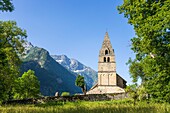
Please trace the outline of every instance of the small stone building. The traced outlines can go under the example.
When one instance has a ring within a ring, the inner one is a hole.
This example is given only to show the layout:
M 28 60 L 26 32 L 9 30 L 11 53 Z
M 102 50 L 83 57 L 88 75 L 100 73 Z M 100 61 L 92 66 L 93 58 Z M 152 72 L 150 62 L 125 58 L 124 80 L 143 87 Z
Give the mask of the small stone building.
M 126 82 L 121 76 L 116 73 L 116 66 L 114 50 L 113 49 L 107 32 L 106 32 L 102 46 L 102 47 L 99 54 L 98 69 L 98 83 L 91 88 L 87 93 L 88 94 L 108 94 L 119 93 L 123 93 L 125 92 L 124 88 L 126 87 Z

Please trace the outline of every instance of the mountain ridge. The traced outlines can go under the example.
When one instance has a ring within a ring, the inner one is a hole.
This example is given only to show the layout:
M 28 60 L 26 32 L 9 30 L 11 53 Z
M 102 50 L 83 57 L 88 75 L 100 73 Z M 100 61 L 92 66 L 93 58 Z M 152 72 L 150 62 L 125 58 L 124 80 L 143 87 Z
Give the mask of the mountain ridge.
M 88 90 L 96 83 L 97 79 L 97 72 L 91 68 L 87 66 L 86 66 L 77 60 L 73 58 L 69 58 L 65 55 L 50 55 L 48 51 L 43 48 L 37 47 L 38 46 L 33 46 L 30 42 L 26 41 L 23 46 L 25 47 L 25 52 L 24 50 L 25 55 L 21 58 L 23 62 L 21 67 L 21 71 L 22 73 L 30 69 L 34 70 L 36 75 L 38 78 L 40 82 L 41 93 L 44 95 L 51 96 L 55 94 L 55 92 L 59 92 L 60 94 L 65 91 L 72 93 L 70 94 L 81 93 L 81 91 L 79 87 L 75 86 L 75 80 L 77 75 L 79 74 L 83 76 L 84 76 L 87 87 L 87 91 Z
M 76 77 L 66 69 L 58 63 L 50 56 L 48 51 L 42 48 L 37 47 L 35 46 L 36 47 L 31 47 L 27 53 L 22 59 L 23 63 L 21 67 L 21 71 L 22 73 L 30 69 L 34 70 L 35 72 L 35 74 L 40 82 L 40 89 L 42 94 L 46 96 L 54 96 L 55 94 L 55 92 L 59 92 L 60 94 L 63 92 L 70 92 L 71 94 L 80 93 L 81 91 L 81 89 L 79 87 L 75 86 L 75 81 Z
M 88 89 L 89 89 L 96 83 L 97 79 L 97 72 L 91 68 L 87 66 L 86 66 L 77 60 L 73 58 L 69 58 L 65 55 L 51 55 L 54 60 L 55 58 L 56 62 L 57 62 L 70 71 L 74 73 L 75 73 L 76 76 L 79 74 L 83 76 L 84 76 L 86 84 L 88 85 Z

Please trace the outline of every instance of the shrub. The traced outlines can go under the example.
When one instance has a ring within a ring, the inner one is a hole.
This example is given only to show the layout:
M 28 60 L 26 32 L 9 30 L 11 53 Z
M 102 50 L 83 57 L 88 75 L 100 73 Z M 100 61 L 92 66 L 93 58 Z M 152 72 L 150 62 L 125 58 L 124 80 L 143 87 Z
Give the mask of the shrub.
M 61 96 L 70 96 L 70 93 L 68 92 L 62 92 Z

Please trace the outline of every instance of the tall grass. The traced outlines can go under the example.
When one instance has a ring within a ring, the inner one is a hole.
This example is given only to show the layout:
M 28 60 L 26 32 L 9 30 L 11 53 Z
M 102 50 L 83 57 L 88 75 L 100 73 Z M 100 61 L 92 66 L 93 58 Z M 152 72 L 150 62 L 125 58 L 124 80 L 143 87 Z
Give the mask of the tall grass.
M 50 102 L 42 104 L 32 105 L 13 105 L 1 106 L 0 109 L 0 113 L 170 113 L 170 105 L 166 104 L 149 104 L 142 102 L 144 103 L 138 103 L 134 107 L 133 102 L 125 100 L 119 100 L 117 101 L 98 101 L 92 102 L 86 101 L 68 102 Z

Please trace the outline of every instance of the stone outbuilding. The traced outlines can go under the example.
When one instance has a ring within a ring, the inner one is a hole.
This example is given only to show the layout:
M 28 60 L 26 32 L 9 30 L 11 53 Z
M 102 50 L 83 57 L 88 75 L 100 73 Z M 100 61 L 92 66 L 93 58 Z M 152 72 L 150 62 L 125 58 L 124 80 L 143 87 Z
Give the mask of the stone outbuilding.
M 108 32 L 106 32 L 102 46 L 102 47 L 99 54 L 98 69 L 98 83 L 91 88 L 87 93 L 88 94 L 108 94 L 121 93 L 125 93 L 124 87 L 125 89 L 126 85 L 126 82 L 121 76 L 116 73 L 116 64 L 114 51 L 111 44 L 108 34 Z

